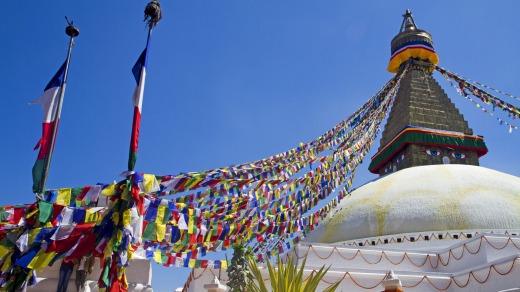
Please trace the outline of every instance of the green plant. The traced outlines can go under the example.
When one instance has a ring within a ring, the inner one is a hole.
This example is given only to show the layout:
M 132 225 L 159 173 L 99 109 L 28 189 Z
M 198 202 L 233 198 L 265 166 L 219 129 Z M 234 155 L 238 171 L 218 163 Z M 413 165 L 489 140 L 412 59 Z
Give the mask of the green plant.
M 226 285 L 230 288 L 229 292 L 239 292 L 246 291 L 246 287 L 249 281 L 250 277 L 250 272 L 248 268 L 248 262 L 249 260 L 247 256 L 247 248 L 242 242 L 238 242 L 233 245 L 234 251 L 230 266 L 228 267 L 227 272 L 229 277 L 229 281 Z
M 267 263 L 271 291 L 276 292 L 312 292 L 317 291 L 318 285 L 329 269 L 324 266 L 318 271 L 313 271 L 304 281 L 304 269 L 306 261 L 306 256 L 303 260 L 302 264 L 299 267 L 297 262 L 295 262 L 293 256 L 289 256 L 286 264 L 283 264 L 279 256 L 278 256 L 276 269 L 268 260 Z M 258 292 L 265 292 L 269 291 L 261 272 L 255 260 L 250 255 L 249 260 L 249 268 L 251 272 L 251 279 L 245 291 Z M 336 290 L 341 281 L 340 281 L 331 285 L 324 290 L 324 292 L 332 292 Z

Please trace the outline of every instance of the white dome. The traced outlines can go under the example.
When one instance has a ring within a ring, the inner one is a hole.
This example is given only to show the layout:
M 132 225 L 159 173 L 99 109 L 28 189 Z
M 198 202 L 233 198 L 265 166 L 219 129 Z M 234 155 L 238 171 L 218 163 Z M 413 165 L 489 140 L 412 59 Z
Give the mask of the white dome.
M 449 165 L 435 165 L 407 168 L 369 183 L 355 190 L 349 198 L 344 199 L 316 229 L 309 234 L 305 241 L 312 242 L 332 243 L 356 239 L 412 232 L 481 229 L 520 229 L 520 178 L 494 170 L 476 166 L 451 164 Z

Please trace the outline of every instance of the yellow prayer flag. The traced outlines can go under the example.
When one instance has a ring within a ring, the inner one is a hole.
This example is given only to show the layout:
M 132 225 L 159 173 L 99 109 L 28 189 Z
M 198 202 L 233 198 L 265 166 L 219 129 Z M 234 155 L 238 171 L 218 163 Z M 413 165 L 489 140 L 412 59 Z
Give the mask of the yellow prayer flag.
M 101 194 L 106 196 L 107 197 L 111 196 L 114 192 L 114 191 L 116 184 L 112 184 L 102 190 L 101 193 Z
M 191 234 L 195 232 L 193 232 L 194 230 L 194 219 L 193 217 L 189 217 L 188 224 L 188 233 Z
M 126 291 L 128 287 L 128 283 L 126 273 L 126 267 L 121 267 L 120 274 L 120 276 L 119 276 L 122 283 L 122 285 L 125 289 Z
M 193 268 L 195 267 L 196 259 L 190 259 L 189 262 L 189 268 Z
M 130 209 L 126 209 L 123 213 L 123 226 L 129 226 L 131 221 L 131 213 Z
M 159 188 L 159 185 L 156 179 L 155 175 L 151 174 L 144 174 L 143 176 L 145 181 L 144 182 L 144 188 L 145 188 L 144 192 L 149 193 L 153 192 L 154 191 Z
M 129 252 L 127 253 L 128 257 L 129 260 L 133 260 L 134 258 L 134 254 L 135 250 L 132 247 L 130 243 L 128 245 Z
M 158 242 L 162 242 L 160 241 L 164 240 L 166 229 L 166 224 L 161 224 L 163 223 L 156 222 L 156 237 Z
M 112 220 L 116 226 L 119 224 L 119 212 L 114 212 L 111 217 Z
M 227 269 L 228 265 L 227 260 L 221 260 L 221 268 L 226 269 Z
M 12 265 L 11 256 L 7 256 L 1 270 L 2 272 L 6 272 L 10 270 L 12 267 Z
M 38 228 L 37 228 L 29 230 L 28 235 L 28 244 L 32 244 L 34 240 L 37 235 L 41 230 L 42 228 L 40 227 Z
M 7 247 L 2 245 L 0 245 L 0 259 L 4 258 L 9 252 L 11 250 Z
M 98 212 L 94 212 L 89 209 L 86 210 L 85 223 L 96 222 L 98 217 Z
M 166 209 L 166 207 L 162 205 L 159 205 L 158 208 L 156 218 L 156 222 L 159 224 L 163 224 L 164 222 L 164 216 Z
M 104 256 L 105 259 L 111 257 L 113 249 L 114 243 L 114 238 L 111 238 L 108 243 L 105 249 Z
M 123 189 L 121 196 L 121 200 L 122 199 L 126 201 L 131 201 L 134 199 L 131 196 L 131 192 L 130 194 L 129 189 L 126 185 L 122 187 Z
M 154 252 L 154 256 L 153 257 L 154 261 L 158 263 L 162 263 L 162 258 L 160 249 L 156 249 Z
M 29 218 L 36 214 L 36 213 L 40 211 L 38 210 L 40 209 L 36 208 L 25 216 L 27 217 L 25 218 Z
M 40 249 L 38 253 L 36 255 L 27 266 L 28 268 L 33 269 L 38 269 L 46 267 L 50 262 L 56 255 L 56 252 L 52 251 L 53 252 L 46 253 L 44 249 Z
M 70 203 L 71 193 L 71 189 L 69 188 L 67 189 L 59 189 L 58 192 L 56 203 L 56 204 L 64 206 L 68 206 Z
M 118 229 L 116 232 L 117 242 L 118 244 L 122 242 L 123 234 L 123 232 L 122 231 Z

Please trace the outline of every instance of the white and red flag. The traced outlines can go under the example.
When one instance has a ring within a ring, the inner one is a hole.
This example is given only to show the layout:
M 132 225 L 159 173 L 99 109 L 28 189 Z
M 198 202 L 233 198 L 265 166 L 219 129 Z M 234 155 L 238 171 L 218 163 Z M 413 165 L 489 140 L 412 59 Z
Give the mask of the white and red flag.
M 53 151 L 51 148 L 53 136 L 54 127 L 58 128 L 59 121 L 59 117 L 56 117 L 56 113 L 59 99 L 60 90 L 63 84 L 66 63 L 64 63 L 57 72 L 45 88 L 42 96 L 33 102 L 33 104 L 41 104 L 44 112 L 42 128 L 42 136 L 38 142 L 34 149 L 39 149 L 38 157 L 32 169 L 33 183 L 33 193 L 43 193 L 43 178 L 45 174 L 46 161 L 49 159 Z
M 134 107 L 132 130 L 131 136 L 129 156 L 128 165 L 128 171 L 133 171 L 135 166 L 138 146 L 139 133 L 142 107 L 144 92 L 146 73 L 146 69 L 148 57 L 147 54 L 149 47 L 150 37 L 148 37 L 147 45 L 132 69 L 133 74 L 137 83 L 132 99 Z

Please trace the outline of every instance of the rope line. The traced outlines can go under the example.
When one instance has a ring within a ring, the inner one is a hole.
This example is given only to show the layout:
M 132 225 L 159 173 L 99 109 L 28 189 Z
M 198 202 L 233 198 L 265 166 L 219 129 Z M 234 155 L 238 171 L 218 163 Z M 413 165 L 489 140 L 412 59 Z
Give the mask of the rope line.
M 368 264 L 374 265 L 380 263 L 384 257 L 391 264 L 396 266 L 402 263 L 405 258 L 415 267 L 423 267 L 428 261 L 433 270 L 438 267 L 439 263 L 443 266 L 448 266 L 452 258 L 457 261 L 462 259 L 466 252 L 472 255 L 478 254 L 482 248 L 484 241 L 492 248 L 496 250 L 502 250 L 511 244 L 519 251 L 520 247 L 509 237 L 503 246 L 495 246 L 484 236 L 479 239 L 478 247 L 475 251 L 470 250 L 467 243 L 465 243 L 461 246 L 453 248 L 441 253 L 426 254 L 423 262 L 419 264 L 413 262 L 412 257 L 406 252 L 404 252 L 402 257 L 398 262 L 393 262 L 389 257 L 385 251 L 381 251 L 379 258 L 375 261 L 370 261 L 363 255 L 362 250 L 358 249 L 352 257 L 348 257 L 342 254 L 337 247 L 333 247 L 329 254 L 326 256 L 321 256 L 317 251 L 313 245 L 308 245 L 306 251 L 300 250 L 295 248 L 292 253 L 300 260 L 306 257 L 311 250 L 315 256 L 321 260 L 327 260 L 335 253 L 339 255 L 343 259 L 349 261 L 354 260 L 359 256 Z M 454 250 L 462 248 L 460 256 L 455 255 Z M 443 259 L 442 254 L 447 254 L 447 259 Z M 432 258 L 437 259 L 432 261 Z

